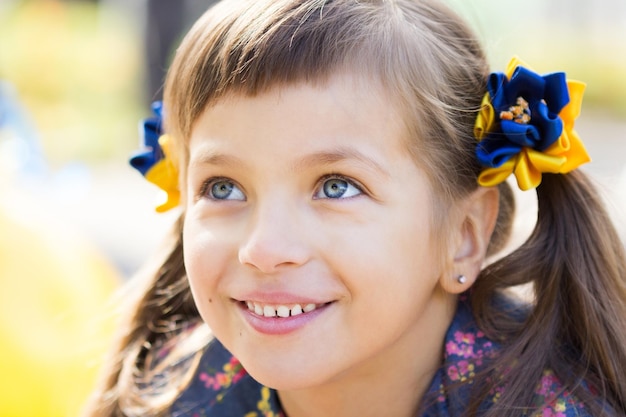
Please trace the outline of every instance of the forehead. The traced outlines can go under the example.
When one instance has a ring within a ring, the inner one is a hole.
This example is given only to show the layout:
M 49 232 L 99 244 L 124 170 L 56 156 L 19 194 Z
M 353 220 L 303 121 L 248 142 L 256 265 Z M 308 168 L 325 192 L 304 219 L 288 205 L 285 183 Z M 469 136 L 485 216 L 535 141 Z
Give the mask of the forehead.
M 193 153 L 202 147 L 204 153 L 210 152 L 211 147 L 224 151 L 241 151 L 243 146 L 254 155 L 254 150 L 261 152 L 268 146 L 279 146 L 285 155 L 296 154 L 306 146 L 309 151 L 316 152 L 325 146 L 332 145 L 339 147 L 347 141 L 365 150 L 370 147 L 402 148 L 400 153 L 405 154 L 407 130 L 403 114 L 398 105 L 375 80 L 348 73 L 334 76 L 323 82 L 273 86 L 266 91 L 252 96 L 232 93 L 226 95 L 205 109 L 193 125 L 189 145 L 193 164 Z

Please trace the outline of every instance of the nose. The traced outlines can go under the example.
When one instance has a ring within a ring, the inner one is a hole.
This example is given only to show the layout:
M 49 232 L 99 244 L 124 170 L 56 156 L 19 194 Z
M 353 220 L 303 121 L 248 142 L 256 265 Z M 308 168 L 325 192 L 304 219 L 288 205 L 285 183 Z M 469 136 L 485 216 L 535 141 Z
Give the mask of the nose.
M 247 234 L 239 249 L 239 263 L 249 266 L 265 274 L 277 273 L 285 268 L 299 266 L 305 264 L 310 257 L 310 246 L 307 240 L 307 228 L 305 216 L 298 215 L 298 209 L 293 206 L 282 205 L 275 203 L 257 207 L 251 216 Z

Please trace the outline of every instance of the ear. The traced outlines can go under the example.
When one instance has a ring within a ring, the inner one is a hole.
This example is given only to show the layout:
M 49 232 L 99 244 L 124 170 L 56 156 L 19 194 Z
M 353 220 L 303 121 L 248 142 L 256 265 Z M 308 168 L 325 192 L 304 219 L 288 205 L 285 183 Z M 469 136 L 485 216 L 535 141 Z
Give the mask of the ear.
M 475 281 L 482 268 L 486 255 L 487 250 L 497 219 L 499 203 L 499 192 L 497 187 L 480 187 L 461 201 L 458 207 L 458 214 L 455 218 L 453 224 L 450 255 L 449 269 L 441 278 L 440 284 L 446 292 L 454 294 L 460 293 L 468 289 Z M 462 275 L 466 279 L 458 279 Z

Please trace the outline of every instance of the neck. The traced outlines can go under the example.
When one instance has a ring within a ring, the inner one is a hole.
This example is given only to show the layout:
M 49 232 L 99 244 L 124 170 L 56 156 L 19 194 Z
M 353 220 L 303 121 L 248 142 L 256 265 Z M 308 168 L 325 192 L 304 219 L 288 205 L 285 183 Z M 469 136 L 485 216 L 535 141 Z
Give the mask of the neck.
M 399 339 L 391 351 L 371 359 L 355 368 L 347 370 L 323 385 L 292 391 L 279 391 L 278 395 L 285 413 L 290 417 L 310 417 L 322 415 L 331 415 L 339 417 L 361 417 L 365 415 L 389 415 L 401 417 L 412 417 L 416 416 L 422 398 L 429 387 L 435 373 L 441 365 L 445 333 L 454 315 L 456 298 L 440 303 L 431 303 L 424 312 L 423 317 L 429 317 L 428 323 L 422 323 L 424 331 L 417 338 L 409 339 Z

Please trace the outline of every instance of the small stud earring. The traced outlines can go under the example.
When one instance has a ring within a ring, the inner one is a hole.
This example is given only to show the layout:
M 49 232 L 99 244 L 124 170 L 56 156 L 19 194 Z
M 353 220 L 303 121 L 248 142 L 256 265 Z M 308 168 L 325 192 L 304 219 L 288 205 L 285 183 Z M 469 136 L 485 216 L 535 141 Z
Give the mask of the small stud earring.
M 465 284 L 467 281 L 467 277 L 464 275 L 459 275 L 457 278 L 458 283 L 461 284 Z

